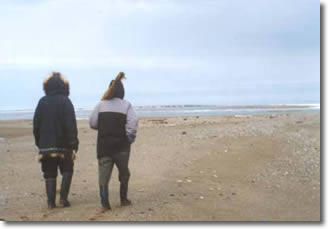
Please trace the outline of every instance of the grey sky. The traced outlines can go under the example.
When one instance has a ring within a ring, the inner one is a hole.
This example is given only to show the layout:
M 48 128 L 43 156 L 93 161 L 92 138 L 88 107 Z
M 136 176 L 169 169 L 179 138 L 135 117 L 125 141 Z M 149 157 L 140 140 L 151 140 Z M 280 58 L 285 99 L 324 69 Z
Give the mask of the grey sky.
M 0 109 L 33 108 L 42 93 L 41 83 L 48 73 L 54 70 L 63 72 L 70 81 L 72 90 L 71 97 L 76 106 L 91 106 L 98 101 L 111 79 L 120 71 L 125 71 L 128 79 L 125 83 L 127 99 L 138 105 L 149 104 L 249 104 L 320 103 L 320 2 L 311 0 L 232 0 L 158 0 L 154 1 L 122 0 L 118 1 L 110 0 L 52 0 L 13 1 L 5 0 L 0 2 L 0 24 L 1 28 L 0 47 L 0 81 L 4 90 L 0 91 L 0 96 L 5 98 L 8 93 L 13 95 L 0 104 Z

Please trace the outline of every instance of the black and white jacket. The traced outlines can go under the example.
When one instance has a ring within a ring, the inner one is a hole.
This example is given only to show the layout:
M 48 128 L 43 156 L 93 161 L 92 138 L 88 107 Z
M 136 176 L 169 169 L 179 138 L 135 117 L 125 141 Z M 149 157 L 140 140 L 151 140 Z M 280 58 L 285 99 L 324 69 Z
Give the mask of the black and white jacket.
M 89 120 L 89 124 L 92 129 L 98 130 L 97 147 L 97 159 L 105 156 L 110 156 L 123 150 L 130 146 L 135 140 L 138 126 L 138 121 L 135 113 L 133 109 L 131 104 L 127 101 L 117 97 L 107 100 L 103 100 L 97 104 L 90 116 Z

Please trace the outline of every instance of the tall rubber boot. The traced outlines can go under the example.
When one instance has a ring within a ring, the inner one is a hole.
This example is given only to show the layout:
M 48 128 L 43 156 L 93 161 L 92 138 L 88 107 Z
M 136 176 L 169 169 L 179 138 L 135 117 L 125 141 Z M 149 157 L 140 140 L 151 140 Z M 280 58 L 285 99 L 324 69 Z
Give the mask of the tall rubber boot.
M 56 178 L 49 178 L 45 180 L 46 188 L 46 192 L 48 200 L 47 201 L 48 205 L 48 209 L 52 209 L 56 207 L 55 201 L 56 199 Z
M 67 200 L 71 184 L 73 174 L 69 172 L 64 172 L 62 175 L 62 179 L 60 195 L 60 206 L 63 207 L 67 207 L 71 206 L 69 201 Z
M 120 192 L 121 206 L 128 206 L 132 204 L 132 202 L 127 198 L 128 188 L 128 183 L 121 183 L 120 186 Z
M 100 190 L 100 194 L 102 209 L 103 211 L 110 210 L 111 208 L 110 203 L 109 205 L 109 201 L 108 194 L 109 196 L 108 190 L 108 186 L 106 185 L 101 185 L 99 186 Z

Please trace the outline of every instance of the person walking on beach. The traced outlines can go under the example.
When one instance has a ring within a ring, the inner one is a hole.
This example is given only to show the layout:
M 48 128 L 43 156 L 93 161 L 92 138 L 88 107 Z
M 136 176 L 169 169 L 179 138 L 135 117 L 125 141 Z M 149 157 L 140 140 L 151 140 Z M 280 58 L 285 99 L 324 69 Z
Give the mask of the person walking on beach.
M 125 76 L 124 72 L 120 72 L 115 79 L 111 81 L 108 89 L 91 114 L 89 120 L 89 124 L 92 129 L 98 130 L 97 145 L 97 154 L 99 174 L 99 186 L 102 209 L 103 211 L 110 210 L 111 208 L 108 195 L 108 186 L 114 164 L 117 166 L 119 174 L 120 188 L 120 194 L 121 206 L 126 206 L 131 204 L 131 201 L 127 198 L 128 188 L 128 184 L 130 176 L 130 172 L 128 167 L 131 145 L 135 140 L 138 124 L 137 118 L 132 106 L 128 101 L 124 100 L 124 87 L 121 81 Z
M 62 175 L 62 180 L 60 194 L 60 207 L 66 207 L 70 206 L 68 199 L 67 201 L 73 173 L 73 161 L 75 157 L 73 151 L 77 152 L 79 143 L 76 119 L 73 105 L 68 97 L 69 93 L 69 82 L 58 72 L 54 72 L 43 82 L 43 89 L 46 95 L 40 99 L 34 114 L 33 125 L 33 132 L 35 139 L 35 143 L 39 150 L 39 160 L 41 164 L 43 175 L 45 179 L 48 208 L 51 209 L 56 207 L 55 201 L 56 199 L 56 182 L 58 167 Z

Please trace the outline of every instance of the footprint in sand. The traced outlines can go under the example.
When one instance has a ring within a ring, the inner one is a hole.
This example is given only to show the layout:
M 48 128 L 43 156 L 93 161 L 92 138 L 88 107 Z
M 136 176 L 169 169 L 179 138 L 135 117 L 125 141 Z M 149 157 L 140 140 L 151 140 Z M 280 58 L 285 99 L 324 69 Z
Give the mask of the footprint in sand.
M 97 211 L 94 216 L 89 218 L 90 221 L 95 221 L 102 216 L 107 213 L 111 211 L 112 210 L 105 210 L 101 209 Z

